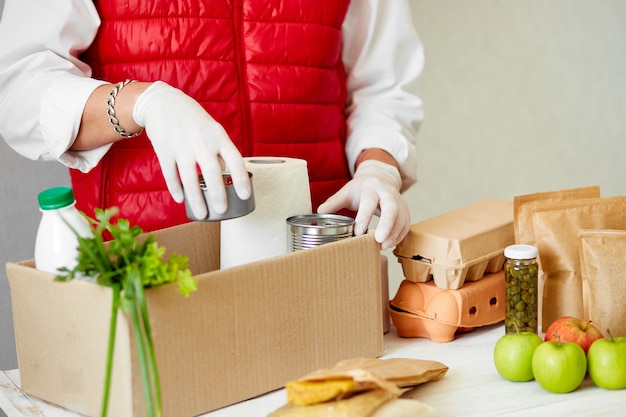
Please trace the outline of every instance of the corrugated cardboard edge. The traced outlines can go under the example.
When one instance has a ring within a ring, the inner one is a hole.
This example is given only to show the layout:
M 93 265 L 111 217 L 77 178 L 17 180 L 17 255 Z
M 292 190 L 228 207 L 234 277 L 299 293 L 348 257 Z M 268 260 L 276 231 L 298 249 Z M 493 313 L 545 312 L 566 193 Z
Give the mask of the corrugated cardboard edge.
M 380 356 L 383 351 L 379 248 L 372 236 L 366 235 L 237 267 L 198 275 L 198 291 L 184 302 L 177 302 L 177 295 L 160 287 L 150 296 L 150 310 L 157 316 L 173 314 L 181 318 L 193 318 L 183 328 L 173 320 L 168 322 L 163 334 L 154 334 L 158 361 L 180 361 L 164 367 L 176 371 L 173 375 L 162 374 L 163 392 L 178 392 L 175 399 L 164 394 L 164 404 L 174 407 L 189 406 L 189 414 L 210 411 L 202 404 L 211 403 L 217 408 L 280 388 L 288 381 L 312 370 L 355 356 Z M 204 387 L 204 397 L 184 396 L 181 392 L 192 385 Z M 203 355 L 203 360 L 193 360 L 193 352 L 185 353 L 184 346 L 199 346 L 196 355 Z M 360 250 L 359 264 L 349 264 Z M 222 376 L 216 385 L 215 374 Z M 211 305 L 206 305 L 206 298 L 211 298 Z M 180 362 L 181 355 L 188 359 Z M 278 294 L 291 294 L 287 298 Z M 212 326 L 217 321 L 222 326 Z M 233 358 L 224 362 L 223 357 Z M 163 336 L 169 339 L 161 342 Z
M 47 401 L 90 415 L 98 415 L 101 405 L 112 294 L 111 289 L 83 281 L 60 282 L 55 280 L 53 274 L 36 270 L 33 261 L 6 264 L 11 294 L 17 356 L 21 377 L 21 389 L 30 394 Z M 120 398 L 109 408 L 110 415 L 130 415 L 132 411 L 132 371 L 129 349 L 121 347 L 130 343 L 126 322 L 120 313 L 116 335 L 116 346 L 112 396 Z
M 182 417 L 197 415 L 280 388 L 289 380 L 318 368 L 356 356 L 375 357 L 383 354 L 383 340 L 380 274 L 380 250 L 371 233 L 227 270 L 198 273 L 203 269 L 215 266 L 215 239 L 215 229 L 195 223 L 156 233 L 157 240 L 171 252 L 194 255 L 192 271 L 197 274 L 199 290 L 184 300 L 175 285 L 167 285 L 147 291 L 154 340 L 163 394 L 163 416 Z M 31 262 L 7 264 L 13 302 L 19 366 L 23 376 L 23 389 L 30 394 L 88 415 L 99 415 L 110 312 L 111 290 L 89 283 L 77 281 L 64 283 L 53 281 L 53 275 L 35 270 Z M 130 365 L 134 352 L 123 315 L 119 322 L 114 379 L 110 415 L 122 416 L 141 415 L 144 407 L 138 370 Z

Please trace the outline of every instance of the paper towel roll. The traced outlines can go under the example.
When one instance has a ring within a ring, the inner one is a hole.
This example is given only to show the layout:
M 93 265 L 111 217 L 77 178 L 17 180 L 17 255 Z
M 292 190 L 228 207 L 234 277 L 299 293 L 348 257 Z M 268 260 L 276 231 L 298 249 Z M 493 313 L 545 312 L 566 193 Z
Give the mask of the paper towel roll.
M 306 160 L 282 157 L 244 157 L 247 170 L 252 173 L 252 181 L 256 207 L 253 212 L 245 216 L 221 222 L 221 269 L 232 267 L 287 253 L 287 229 L 286 218 L 299 214 L 312 214 L 312 206 Z

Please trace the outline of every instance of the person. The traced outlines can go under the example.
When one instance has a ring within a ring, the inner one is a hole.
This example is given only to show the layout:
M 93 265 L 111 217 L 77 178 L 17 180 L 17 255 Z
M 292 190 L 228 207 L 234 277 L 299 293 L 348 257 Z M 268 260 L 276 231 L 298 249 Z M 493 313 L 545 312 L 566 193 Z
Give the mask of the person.
M 365 233 L 374 215 L 380 217 L 374 235 L 383 250 L 394 246 L 407 234 L 411 215 L 401 194 L 416 182 L 416 134 L 423 117 L 422 102 L 415 90 L 423 65 L 423 48 L 412 22 L 407 0 L 238 0 L 176 1 L 6 0 L 0 26 L 0 134 L 17 153 L 34 160 L 55 160 L 69 167 L 78 208 L 90 215 L 95 207 L 118 206 L 121 215 L 148 231 L 188 221 L 182 201 L 186 199 L 196 217 L 205 218 L 209 209 L 223 214 L 227 205 L 221 173 L 228 169 L 238 196 L 245 199 L 252 193 L 242 156 L 280 156 L 307 159 L 313 206 L 320 213 L 355 211 L 355 235 Z M 197 183 L 200 172 L 209 188 L 208 208 Z

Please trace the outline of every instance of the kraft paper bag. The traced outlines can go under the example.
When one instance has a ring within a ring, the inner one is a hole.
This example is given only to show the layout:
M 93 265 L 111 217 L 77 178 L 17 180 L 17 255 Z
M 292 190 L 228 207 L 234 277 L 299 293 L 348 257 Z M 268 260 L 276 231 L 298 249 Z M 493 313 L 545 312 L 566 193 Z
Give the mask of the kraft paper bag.
M 381 390 L 374 390 L 364 392 L 349 398 L 338 401 L 334 401 L 330 404 L 325 402 L 308 406 L 300 406 L 288 404 L 271 413 L 268 417 L 422 417 L 430 414 L 431 409 L 428 405 L 416 400 L 393 398 L 392 394 L 387 391 Z
M 578 247 L 578 230 L 583 229 L 626 229 L 626 196 L 619 197 L 583 199 L 570 201 L 564 201 L 534 207 L 532 222 L 542 271 L 544 275 L 542 304 L 542 329 L 546 329 L 552 322 L 563 316 L 571 316 L 586 319 Z
M 516 243 L 523 244 L 535 245 L 535 238 L 532 223 L 532 215 L 535 206 L 543 204 L 549 204 L 561 201 L 570 200 L 575 200 L 589 198 L 600 198 L 600 186 L 584 187 L 557 191 L 543 192 L 518 196 L 514 197 L 513 207 L 514 211 L 514 231 Z
M 579 231 L 578 237 L 580 262 L 584 296 L 586 300 L 585 305 L 585 314 L 606 337 L 611 336 L 615 337 L 619 336 L 626 337 L 626 304 L 624 300 L 626 293 L 626 230 L 583 230 Z
M 405 392 L 411 388 L 427 382 L 441 380 L 449 368 L 438 361 L 403 358 L 380 359 L 376 358 L 353 358 L 310 373 L 299 379 L 286 383 L 287 404 L 272 412 L 268 417 L 382 417 L 421 416 L 429 413 L 430 408 L 418 401 L 398 398 Z
M 440 380 L 446 374 L 448 367 L 440 362 L 429 360 L 402 358 L 381 359 L 377 358 L 355 358 L 339 362 L 332 366 L 314 371 L 297 380 L 291 381 L 286 384 L 287 402 L 299 405 L 308 405 L 348 397 L 355 393 L 368 390 L 381 389 L 398 396 L 403 392 L 400 388 L 413 387 L 426 382 Z
M 518 196 L 514 197 L 513 205 L 514 229 L 515 242 L 518 244 L 526 244 L 536 246 L 535 236 L 532 221 L 532 216 L 535 208 L 544 205 L 562 201 L 569 201 L 590 198 L 600 198 L 600 186 L 584 187 L 554 191 L 542 192 Z M 542 311 L 543 289 L 545 279 L 545 275 L 542 270 L 540 258 L 538 261 L 538 301 L 538 317 L 541 328 L 542 318 Z
M 378 389 L 364 392 L 346 399 L 338 401 L 333 401 L 331 408 L 327 402 L 313 404 L 305 406 L 300 406 L 292 404 L 288 404 L 269 414 L 269 417 L 342 417 L 346 416 L 363 417 L 369 417 L 376 409 L 389 400 L 396 398 L 396 395 L 386 390 Z

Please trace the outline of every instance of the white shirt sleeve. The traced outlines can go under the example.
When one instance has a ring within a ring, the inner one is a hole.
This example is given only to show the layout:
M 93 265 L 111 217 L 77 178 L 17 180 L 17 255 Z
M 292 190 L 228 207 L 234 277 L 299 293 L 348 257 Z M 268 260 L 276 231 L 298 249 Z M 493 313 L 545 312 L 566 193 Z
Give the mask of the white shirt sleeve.
M 391 154 L 400 165 L 403 182 L 403 191 L 416 182 L 416 134 L 423 117 L 422 101 L 417 94 L 417 83 L 424 64 L 424 56 L 422 44 L 412 23 L 408 2 L 404 0 L 359 0 L 351 2 L 343 28 L 343 58 L 348 76 L 348 100 L 347 105 L 348 135 L 346 147 L 349 166 L 352 171 L 358 156 L 366 148 L 382 148 Z
M 78 60 L 78 55 L 90 45 L 94 38 L 101 21 L 92 2 L 87 0 L 6 0 L 0 23 L 0 134 L 13 149 L 27 158 L 35 160 L 57 160 L 69 167 L 76 168 L 86 172 L 96 165 L 110 146 L 106 146 L 88 151 L 72 152 L 68 151 L 78 133 L 83 110 L 89 96 L 103 81 L 91 79 L 91 68 Z
M 0 21 L 0 128 L 0 134 L 14 150 L 32 160 L 57 160 L 66 165 L 86 172 L 95 166 L 108 150 L 107 146 L 88 151 L 72 152 L 68 150 L 77 135 L 83 110 L 89 96 L 103 81 L 91 79 L 91 69 L 77 58 L 92 43 L 100 23 L 96 9 L 90 0 L 5 0 L 3 15 Z M 404 190 L 416 180 L 416 133 L 423 116 L 421 99 L 415 94 L 417 81 L 423 66 L 423 52 L 421 43 L 412 25 L 410 10 L 406 0 L 359 0 L 351 2 L 343 29 L 344 37 L 343 57 L 348 75 L 348 137 L 346 149 L 351 170 L 361 150 L 373 147 L 385 149 L 400 163 Z

